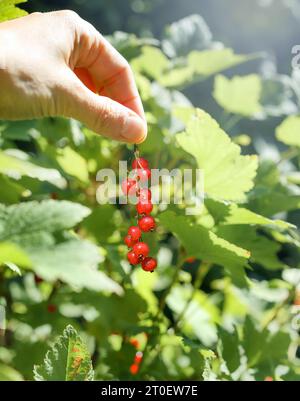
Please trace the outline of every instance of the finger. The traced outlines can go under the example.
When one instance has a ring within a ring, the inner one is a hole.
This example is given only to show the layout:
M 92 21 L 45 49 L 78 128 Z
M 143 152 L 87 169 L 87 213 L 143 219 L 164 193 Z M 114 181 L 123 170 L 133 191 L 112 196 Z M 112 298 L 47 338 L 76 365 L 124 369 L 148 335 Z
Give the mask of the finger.
M 145 121 L 136 113 L 130 109 L 107 97 L 97 95 L 90 90 L 79 80 L 75 74 L 68 70 L 64 79 L 65 83 L 59 95 L 64 101 L 58 101 L 58 104 L 64 104 L 64 113 L 67 117 L 71 117 L 81 121 L 95 132 L 119 141 L 131 143 L 139 143 L 143 141 L 147 134 L 147 129 Z
M 141 118 L 145 119 L 144 112 L 141 99 L 135 82 L 133 73 L 127 61 L 120 54 L 103 36 L 87 23 L 85 26 L 86 31 L 82 34 L 85 40 L 83 41 L 84 45 L 80 47 L 80 52 L 76 67 L 83 68 L 87 70 L 91 77 L 100 95 L 108 97 L 129 108 L 139 115 Z M 89 40 L 85 37 L 88 31 Z

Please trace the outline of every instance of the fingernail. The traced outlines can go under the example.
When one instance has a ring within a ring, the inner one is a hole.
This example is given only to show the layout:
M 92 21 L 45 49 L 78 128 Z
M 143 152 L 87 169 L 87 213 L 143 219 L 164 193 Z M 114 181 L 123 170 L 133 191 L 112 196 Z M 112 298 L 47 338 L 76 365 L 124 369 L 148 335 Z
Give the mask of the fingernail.
M 147 135 L 147 126 L 145 122 L 139 117 L 133 116 L 134 115 L 129 115 L 123 128 L 121 135 L 127 142 L 136 143 L 140 143 L 144 141 Z

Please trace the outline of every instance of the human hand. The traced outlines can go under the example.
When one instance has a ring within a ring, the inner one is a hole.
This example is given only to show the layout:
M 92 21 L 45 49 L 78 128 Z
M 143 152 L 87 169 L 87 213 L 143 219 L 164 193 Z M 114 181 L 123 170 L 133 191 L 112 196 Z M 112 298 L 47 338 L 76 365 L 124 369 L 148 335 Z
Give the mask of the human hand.
M 92 25 L 80 18 L 76 13 L 67 10 L 48 13 L 35 13 L 28 16 L 0 24 L 0 118 L 13 120 L 38 118 L 46 116 L 64 116 L 78 119 L 94 131 L 116 140 L 132 143 L 141 143 L 147 135 L 147 127 L 141 100 L 129 64 Z

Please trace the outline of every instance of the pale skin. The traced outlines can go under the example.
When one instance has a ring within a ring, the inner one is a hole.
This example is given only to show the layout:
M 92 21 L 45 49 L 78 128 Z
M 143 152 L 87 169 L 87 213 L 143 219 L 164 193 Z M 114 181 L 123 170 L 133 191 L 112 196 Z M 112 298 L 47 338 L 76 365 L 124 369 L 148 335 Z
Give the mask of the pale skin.
M 128 63 L 93 26 L 71 11 L 65 10 L 51 13 L 35 13 L 28 16 L 0 24 L 0 119 L 13 120 L 20 120 L 38 118 L 49 116 L 64 116 L 79 120 L 95 132 L 116 140 L 129 143 L 140 143 L 147 137 L 147 128 L 142 103 L 137 89 L 132 71 Z

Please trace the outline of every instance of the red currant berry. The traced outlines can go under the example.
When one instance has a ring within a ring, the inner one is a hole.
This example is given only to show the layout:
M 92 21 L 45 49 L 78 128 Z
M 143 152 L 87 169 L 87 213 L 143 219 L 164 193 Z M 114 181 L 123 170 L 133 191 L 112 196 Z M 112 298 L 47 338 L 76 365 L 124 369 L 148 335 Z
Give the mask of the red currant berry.
M 144 271 L 147 271 L 152 272 L 156 269 L 157 265 L 157 260 L 151 257 L 146 257 L 142 262 L 142 267 Z
M 137 175 L 139 179 L 142 182 L 146 182 L 149 178 L 150 180 L 151 174 L 151 170 L 147 168 L 145 169 L 138 169 L 137 171 Z
M 125 244 L 129 247 L 127 248 L 132 248 L 133 246 L 137 241 L 132 239 L 133 238 L 129 235 L 127 235 L 124 239 Z
M 128 230 L 128 235 L 131 236 L 132 240 L 137 241 L 140 239 L 142 233 L 141 232 L 140 228 L 136 226 L 131 226 Z
M 145 216 L 140 219 L 139 218 L 138 224 L 140 229 L 144 232 L 146 232 L 154 230 L 156 224 L 154 218 L 150 216 Z
M 152 196 L 151 190 L 147 188 L 140 188 L 138 194 L 140 203 L 141 202 L 148 202 L 146 201 L 151 200 Z
M 134 359 L 134 363 L 138 365 L 140 364 L 143 358 L 143 353 L 139 351 L 140 352 L 137 352 Z
M 136 265 L 140 263 L 138 255 L 136 255 L 133 251 L 129 251 L 127 255 L 128 262 L 132 265 Z
M 137 184 L 136 180 L 127 178 L 129 179 L 124 180 L 121 185 L 122 190 L 125 195 L 129 194 L 130 195 L 134 195 L 137 191 Z
M 143 158 L 138 158 L 134 160 L 133 160 L 132 164 L 132 168 L 135 169 L 141 169 L 148 168 L 149 166 L 149 164 L 147 160 Z
M 140 258 L 138 259 L 148 256 L 149 252 L 149 247 L 146 243 L 142 242 L 137 242 L 133 247 L 133 252 Z
M 132 364 L 130 367 L 130 372 L 132 375 L 136 375 L 137 374 L 139 370 L 139 366 L 136 364 Z
M 57 309 L 56 305 L 52 304 L 49 304 L 47 307 L 47 311 L 50 313 L 55 313 Z
M 153 210 L 153 206 L 151 202 L 151 201 L 146 202 L 148 203 L 140 202 L 136 205 L 136 209 L 139 215 L 140 214 L 149 215 L 152 211 Z

